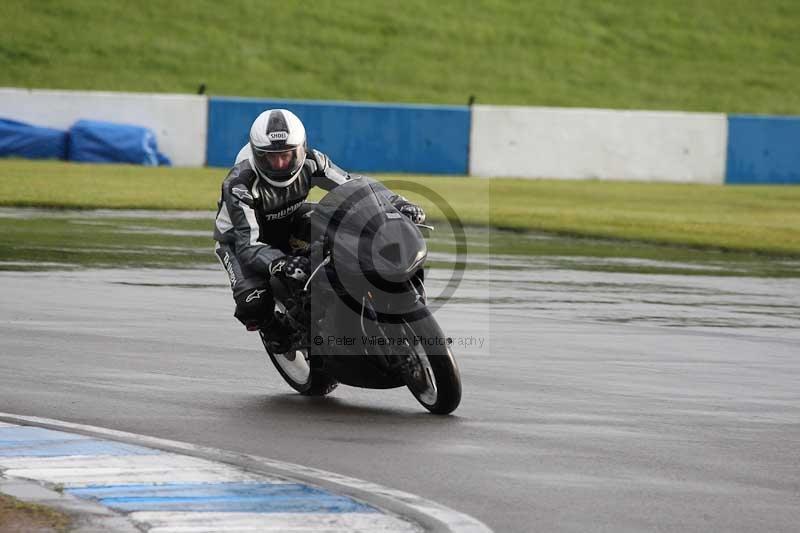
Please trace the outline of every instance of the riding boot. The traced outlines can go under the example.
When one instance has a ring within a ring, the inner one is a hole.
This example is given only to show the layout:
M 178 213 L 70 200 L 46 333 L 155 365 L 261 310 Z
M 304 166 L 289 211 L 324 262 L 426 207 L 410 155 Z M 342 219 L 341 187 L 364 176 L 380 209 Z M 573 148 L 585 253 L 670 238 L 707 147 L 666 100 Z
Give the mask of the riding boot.
M 273 318 L 265 325 L 261 327 L 261 331 L 263 332 L 269 349 L 274 353 L 287 353 L 292 347 L 292 337 L 294 330 L 286 325 L 275 317 L 271 317 Z

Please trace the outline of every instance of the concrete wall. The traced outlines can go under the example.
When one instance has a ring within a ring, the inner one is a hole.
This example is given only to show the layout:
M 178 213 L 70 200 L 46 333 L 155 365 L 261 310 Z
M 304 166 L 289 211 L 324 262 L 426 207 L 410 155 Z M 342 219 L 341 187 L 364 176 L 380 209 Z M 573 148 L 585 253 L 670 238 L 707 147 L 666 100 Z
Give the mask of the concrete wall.
M 160 151 L 170 157 L 175 166 L 201 166 L 205 164 L 207 121 L 207 97 L 191 95 L 77 91 L 39 90 L 0 88 L 0 117 L 22 121 L 36 125 L 67 129 L 78 119 L 100 120 L 138 125 L 149 128 L 155 133 Z
M 288 107 L 306 123 L 310 145 L 325 152 L 344 168 L 354 171 L 465 174 L 493 177 L 632 180 L 708 183 L 800 183 L 800 117 L 755 116 L 696 113 L 500 106 L 445 106 L 302 101 L 267 99 L 215 98 L 193 95 L 43 90 L 0 88 L 0 117 L 67 130 L 78 119 L 102 120 L 144 126 L 155 132 L 159 147 L 177 166 L 229 166 L 246 140 L 252 120 L 266 108 Z
M 484 176 L 535 177 L 573 179 L 595 178 L 614 180 L 642 180 L 709 183 L 722 183 L 725 173 L 727 130 L 726 115 L 714 114 L 587 109 L 481 106 L 473 107 L 470 162 L 470 174 Z
M 270 108 L 285 108 L 295 113 L 304 122 L 310 146 L 324 152 L 345 169 L 366 172 L 396 172 L 466 174 L 469 142 L 469 108 L 465 106 L 442 106 L 248 99 L 236 98 L 209 98 L 208 164 L 215 166 L 231 166 L 239 150 L 247 141 L 250 127 L 254 119 L 263 111 Z

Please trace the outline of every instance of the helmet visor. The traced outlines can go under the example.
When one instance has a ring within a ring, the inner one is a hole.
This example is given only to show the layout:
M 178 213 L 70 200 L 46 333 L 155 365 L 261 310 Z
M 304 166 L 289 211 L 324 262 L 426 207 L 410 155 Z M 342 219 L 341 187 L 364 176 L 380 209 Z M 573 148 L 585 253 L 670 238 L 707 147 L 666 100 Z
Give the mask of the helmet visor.
M 252 146 L 252 151 L 254 160 L 259 170 L 271 179 L 280 180 L 288 179 L 295 175 L 300 169 L 306 157 L 305 147 L 301 145 L 293 147 L 284 147 L 279 149 L 259 148 Z

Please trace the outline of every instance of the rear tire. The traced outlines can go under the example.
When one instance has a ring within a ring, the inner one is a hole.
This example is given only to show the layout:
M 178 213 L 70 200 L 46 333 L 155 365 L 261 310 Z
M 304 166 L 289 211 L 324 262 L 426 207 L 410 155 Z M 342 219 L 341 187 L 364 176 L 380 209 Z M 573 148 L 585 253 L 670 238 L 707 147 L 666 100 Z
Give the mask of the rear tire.
M 423 318 L 412 323 L 403 323 L 407 339 L 425 339 L 427 342 L 413 343 L 413 347 L 419 366 L 419 370 L 428 377 L 425 382 L 428 386 L 422 385 L 420 380 L 407 376 L 406 380 L 409 389 L 421 405 L 433 414 L 444 415 L 452 413 L 460 403 L 462 389 L 459 370 L 449 346 L 449 340 L 445 336 L 432 315 L 428 315 Z
M 259 331 L 262 343 L 271 361 L 283 379 L 294 389 L 302 395 L 309 396 L 324 396 L 333 391 L 338 385 L 337 381 L 322 371 L 313 368 L 308 358 L 307 350 L 298 350 L 281 354 L 274 354 L 268 346 L 265 334 Z

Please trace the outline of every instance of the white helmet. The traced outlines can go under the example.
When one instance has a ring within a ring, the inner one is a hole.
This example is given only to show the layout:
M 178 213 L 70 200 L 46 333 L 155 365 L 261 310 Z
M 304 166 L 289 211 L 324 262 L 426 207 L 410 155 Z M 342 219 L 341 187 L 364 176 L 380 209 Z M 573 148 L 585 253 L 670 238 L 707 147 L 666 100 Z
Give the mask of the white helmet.
M 285 187 L 295 181 L 303 167 L 307 153 L 307 142 L 305 129 L 299 118 L 290 111 L 283 109 L 265 110 L 258 116 L 251 127 L 249 139 L 252 156 L 251 162 L 254 166 L 257 173 L 269 183 L 278 187 Z

